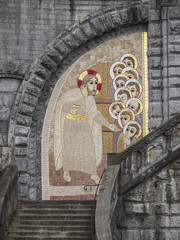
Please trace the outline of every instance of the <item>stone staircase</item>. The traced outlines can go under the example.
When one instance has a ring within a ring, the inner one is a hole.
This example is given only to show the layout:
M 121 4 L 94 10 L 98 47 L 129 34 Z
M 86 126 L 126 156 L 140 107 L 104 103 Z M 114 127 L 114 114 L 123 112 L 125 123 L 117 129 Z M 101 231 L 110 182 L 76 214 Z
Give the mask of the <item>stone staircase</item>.
M 10 221 L 8 230 L 6 236 L 5 240 L 16 240 L 14 239 L 23 240 L 39 240 L 37 239 L 52 240 L 56 239 L 63 240 L 87 240 L 94 239 L 95 233 L 95 211 L 96 201 L 22 201 L 19 202 L 14 215 L 11 221 Z

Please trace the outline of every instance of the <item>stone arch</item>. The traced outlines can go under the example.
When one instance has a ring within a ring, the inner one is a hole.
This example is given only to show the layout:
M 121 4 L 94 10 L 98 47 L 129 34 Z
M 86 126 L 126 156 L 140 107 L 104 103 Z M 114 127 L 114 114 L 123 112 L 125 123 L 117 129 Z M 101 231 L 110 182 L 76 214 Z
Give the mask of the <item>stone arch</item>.
M 144 4 L 137 4 L 126 8 L 119 6 L 102 10 L 88 16 L 77 24 L 66 30 L 50 43 L 47 47 L 36 60 L 25 77 L 17 95 L 14 105 L 14 110 L 9 130 L 9 143 L 13 149 L 12 159 L 14 164 L 18 165 L 19 170 L 21 173 L 19 180 L 19 192 L 20 198 L 27 199 L 36 199 L 36 187 L 40 193 L 40 173 L 35 171 L 40 167 L 36 163 L 36 149 L 38 156 L 40 149 L 35 147 L 40 139 L 37 139 L 37 126 L 44 121 L 41 114 L 41 105 L 45 106 L 47 103 L 48 97 L 51 93 L 53 87 L 59 76 L 71 65 L 73 61 L 85 52 L 109 38 L 112 38 L 118 34 L 123 34 L 135 31 L 141 31 L 145 30 L 148 22 L 148 5 Z M 95 44 L 91 46 L 93 40 Z M 71 57 L 71 61 L 67 59 Z

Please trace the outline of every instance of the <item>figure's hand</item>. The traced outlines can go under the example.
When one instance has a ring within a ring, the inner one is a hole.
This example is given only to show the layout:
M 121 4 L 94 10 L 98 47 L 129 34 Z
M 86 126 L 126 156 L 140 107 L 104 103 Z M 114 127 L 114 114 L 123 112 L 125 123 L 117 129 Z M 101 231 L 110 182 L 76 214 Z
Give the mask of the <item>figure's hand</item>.
M 109 127 L 109 129 L 113 131 L 113 132 L 117 132 L 121 130 L 122 129 L 118 128 L 115 124 L 110 124 Z

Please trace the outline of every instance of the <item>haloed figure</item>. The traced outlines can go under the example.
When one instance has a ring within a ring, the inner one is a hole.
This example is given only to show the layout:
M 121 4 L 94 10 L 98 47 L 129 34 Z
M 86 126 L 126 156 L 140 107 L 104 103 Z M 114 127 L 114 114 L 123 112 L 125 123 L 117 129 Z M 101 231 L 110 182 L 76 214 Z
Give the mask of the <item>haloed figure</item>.
M 128 89 L 124 87 L 124 88 L 117 89 L 115 92 L 115 100 L 121 101 L 122 103 L 126 104 L 127 101 L 132 98 L 131 92 L 128 90 L 130 89 Z
M 125 87 L 126 80 L 127 82 L 129 79 L 126 75 L 122 74 L 118 75 L 113 81 L 113 86 L 115 90 L 119 88 Z
M 131 91 L 132 97 L 133 98 L 139 98 L 141 95 L 142 91 L 142 87 L 140 83 L 140 82 L 135 79 L 130 79 L 132 80 L 128 80 L 125 85 L 125 87 L 126 87 Z
M 124 143 L 126 146 L 126 147 L 130 145 L 133 142 L 134 144 L 138 139 L 138 138 L 141 134 L 141 128 L 140 124 L 134 121 L 132 122 L 130 122 L 125 126 L 124 131 L 124 138 L 123 136 Z M 136 141 L 134 142 L 133 141 L 134 139 Z
M 123 108 L 125 109 L 122 109 L 118 116 L 118 122 L 121 128 L 123 128 L 129 121 L 133 121 L 135 120 L 135 116 L 133 111 L 132 110 L 128 108 Z
M 110 115 L 115 119 L 117 119 L 119 114 L 124 107 L 125 109 L 125 104 L 121 103 L 123 102 L 115 101 L 117 102 L 114 102 L 110 105 L 109 110 Z
M 110 75 L 112 79 L 113 79 L 120 74 L 121 74 L 122 70 L 126 67 L 125 63 L 121 62 L 118 61 L 118 62 L 113 63 L 111 66 L 110 71 Z
M 143 108 L 142 103 L 139 99 L 135 98 L 131 98 L 133 99 L 128 100 L 126 104 L 126 108 L 127 107 L 133 111 L 135 115 L 135 116 L 140 114 L 141 113 Z
M 115 124 L 110 124 L 97 109 L 94 97 L 101 89 L 101 77 L 95 70 L 88 70 L 79 75 L 78 84 L 79 88 L 71 89 L 63 94 L 57 104 L 56 110 L 54 134 L 55 138 L 55 163 L 56 171 L 63 167 L 63 177 L 64 181 L 69 182 L 71 181 L 70 171 L 79 171 L 89 173 L 91 178 L 95 183 L 99 183 L 99 177 L 97 173 L 97 166 L 101 163 L 102 157 L 102 125 L 113 131 L 120 131 Z
M 120 61 L 124 62 L 125 63 L 127 67 L 131 67 L 135 69 L 137 68 L 138 63 L 137 62 L 137 58 L 132 54 L 125 54 L 121 57 Z

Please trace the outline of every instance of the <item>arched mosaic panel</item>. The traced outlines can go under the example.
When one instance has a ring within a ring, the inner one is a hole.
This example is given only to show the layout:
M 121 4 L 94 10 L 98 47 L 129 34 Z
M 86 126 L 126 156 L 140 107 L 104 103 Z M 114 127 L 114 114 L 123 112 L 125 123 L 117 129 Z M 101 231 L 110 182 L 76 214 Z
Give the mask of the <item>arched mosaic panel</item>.
M 42 199 L 49 199 L 53 200 L 68 199 L 86 200 L 93 199 L 97 184 L 107 164 L 106 154 L 109 152 L 115 152 L 122 151 L 130 145 L 137 141 L 147 133 L 148 105 L 147 64 L 147 59 L 146 55 L 147 47 L 147 33 L 134 33 L 113 39 L 102 44 L 80 57 L 60 78 L 55 86 L 48 105 L 44 122 L 42 136 L 42 152 L 41 156 L 42 182 Z M 85 190 L 85 185 L 96 185 Z M 127 132 L 134 132 L 131 137 Z M 123 121 L 122 116 L 125 118 Z

